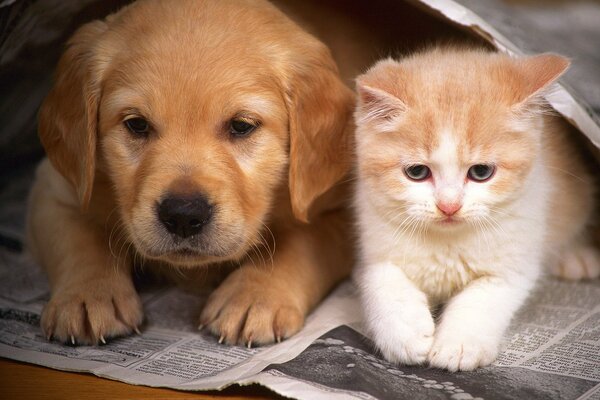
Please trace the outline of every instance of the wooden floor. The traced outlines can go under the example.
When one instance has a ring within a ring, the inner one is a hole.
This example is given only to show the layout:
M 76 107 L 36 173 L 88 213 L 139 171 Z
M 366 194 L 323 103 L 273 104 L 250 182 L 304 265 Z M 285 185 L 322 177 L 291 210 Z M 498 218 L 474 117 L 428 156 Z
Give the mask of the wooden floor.
M 259 400 L 283 398 L 264 388 L 257 385 L 248 387 L 232 387 L 220 392 L 216 391 L 204 392 L 187 392 L 165 389 L 131 385 L 97 377 L 92 375 L 59 371 L 37 366 L 0 358 L 0 399 L 59 399 L 63 400 L 74 399 L 214 399 L 224 400 L 253 399 Z

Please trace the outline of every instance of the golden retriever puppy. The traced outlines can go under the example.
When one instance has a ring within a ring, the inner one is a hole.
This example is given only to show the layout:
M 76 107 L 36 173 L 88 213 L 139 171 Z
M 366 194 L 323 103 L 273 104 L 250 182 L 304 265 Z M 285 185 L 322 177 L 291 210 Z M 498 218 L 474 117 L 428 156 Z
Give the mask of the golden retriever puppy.
M 89 23 L 76 31 L 58 65 L 56 82 L 39 111 L 39 134 L 49 158 L 41 163 L 31 195 L 28 223 L 30 248 L 48 274 L 53 294 L 42 315 L 42 327 L 48 338 L 79 344 L 92 344 L 137 330 L 143 319 L 142 306 L 131 279 L 134 266 L 143 262 L 145 269 L 182 272 L 191 286 L 204 286 L 211 271 L 225 276 L 202 310 L 199 322 L 226 343 L 263 344 L 287 338 L 301 328 L 305 316 L 339 280 L 348 275 L 352 260 L 343 177 L 348 173 L 351 152 L 353 93 L 342 83 L 328 48 L 263 0 L 141 0 L 102 20 Z

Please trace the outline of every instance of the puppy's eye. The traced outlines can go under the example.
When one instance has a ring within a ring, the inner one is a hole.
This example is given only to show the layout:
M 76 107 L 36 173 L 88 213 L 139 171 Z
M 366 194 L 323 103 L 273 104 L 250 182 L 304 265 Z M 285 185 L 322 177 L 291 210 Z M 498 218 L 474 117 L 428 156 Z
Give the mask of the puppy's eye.
M 130 118 L 124 121 L 125 127 L 133 134 L 145 137 L 147 136 L 150 130 L 150 126 L 149 122 L 145 119 L 141 117 L 133 117 L 135 118 Z
M 467 174 L 468 178 L 476 182 L 482 182 L 486 181 L 492 177 L 495 171 L 495 166 L 488 164 L 477 164 L 470 167 Z
M 247 120 L 238 118 L 233 118 L 230 122 L 229 130 L 231 135 L 238 137 L 243 137 L 248 135 L 257 128 L 258 125 Z
M 423 181 L 430 177 L 432 171 L 425 165 L 420 164 L 417 164 L 406 167 L 404 171 L 408 178 L 415 181 Z

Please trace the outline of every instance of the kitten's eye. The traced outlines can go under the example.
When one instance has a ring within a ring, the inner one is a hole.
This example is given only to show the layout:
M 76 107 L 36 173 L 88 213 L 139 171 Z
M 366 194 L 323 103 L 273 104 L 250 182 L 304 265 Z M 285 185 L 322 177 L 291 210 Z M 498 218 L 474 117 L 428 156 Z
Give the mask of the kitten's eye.
M 147 120 L 141 117 L 136 117 L 125 120 L 124 123 L 125 127 L 133 134 L 145 137 L 148 135 L 150 129 L 150 125 Z
M 487 164 L 477 164 L 470 167 L 467 174 L 468 178 L 474 181 L 478 182 L 482 182 L 486 181 L 491 178 L 495 171 L 495 166 Z
M 233 118 L 230 122 L 229 130 L 232 135 L 236 137 L 243 137 L 248 135 L 257 128 L 258 125 L 250 122 L 246 120 L 238 118 Z
M 411 179 L 417 181 L 421 181 L 426 179 L 430 177 L 431 173 L 430 169 L 426 165 L 416 164 L 418 165 L 413 165 L 405 168 L 405 174 Z

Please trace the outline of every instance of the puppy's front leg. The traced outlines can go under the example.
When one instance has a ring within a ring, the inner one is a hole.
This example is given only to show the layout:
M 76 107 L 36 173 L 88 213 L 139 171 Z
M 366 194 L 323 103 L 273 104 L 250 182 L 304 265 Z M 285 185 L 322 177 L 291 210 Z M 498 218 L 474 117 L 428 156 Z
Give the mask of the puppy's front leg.
M 200 317 L 201 326 L 206 326 L 225 343 L 231 344 L 240 343 L 249 347 L 253 344 L 266 344 L 281 340 L 294 334 L 302 327 L 305 316 L 331 289 L 340 280 L 349 274 L 353 258 L 350 240 L 346 236 L 349 229 L 345 212 L 339 211 L 324 216 L 310 225 L 295 225 L 282 232 L 273 232 L 276 238 L 276 248 L 272 258 L 261 258 L 247 262 L 231 274 L 209 298 Z
M 51 299 L 43 311 L 41 325 L 47 337 L 75 344 L 92 344 L 104 342 L 106 338 L 126 334 L 137 329 L 143 318 L 141 303 L 133 285 L 131 277 L 131 266 L 124 252 L 127 244 L 119 243 L 124 247 L 118 247 L 111 253 L 106 227 L 95 216 L 81 213 L 77 203 L 70 194 L 70 190 L 49 164 L 41 165 L 30 199 L 29 226 L 29 244 L 38 260 L 48 272 L 51 288 Z

